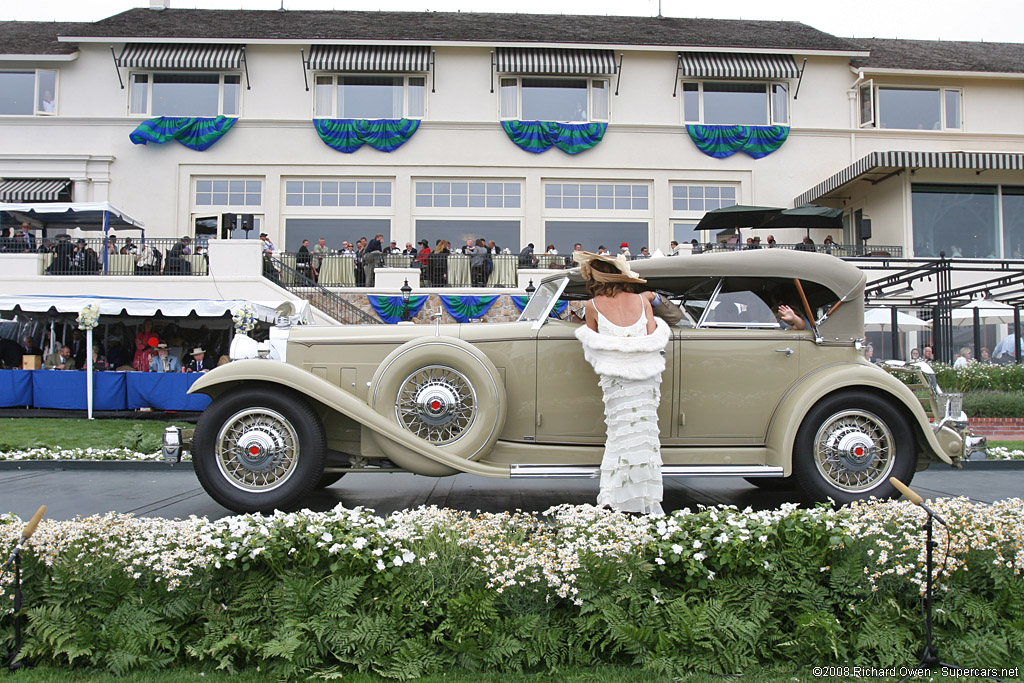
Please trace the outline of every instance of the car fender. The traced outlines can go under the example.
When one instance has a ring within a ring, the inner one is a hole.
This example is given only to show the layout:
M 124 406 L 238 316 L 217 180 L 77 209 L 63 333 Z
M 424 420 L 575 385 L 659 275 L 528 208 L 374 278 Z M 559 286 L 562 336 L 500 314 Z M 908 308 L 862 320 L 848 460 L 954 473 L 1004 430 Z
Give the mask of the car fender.
M 442 464 L 463 472 L 496 478 L 510 478 L 509 465 L 495 465 L 462 459 L 416 437 L 383 417 L 364 401 L 321 378 L 288 364 L 266 359 L 250 359 L 234 361 L 205 374 L 191 386 L 188 393 L 203 393 L 213 398 L 236 385 L 261 382 L 287 387 L 352 419 L 371 430 L 377 435 L 437 463 Z
M 767 442 L 768 464 L 782 466 L 788 477 L 792 469 L 792 455 L 797 429 L 814 404 L 828 394 L 846 388 L 875 389 L 889 397 L 914 418 L 912 427 L 919 438 L 919 451 L 925 451 L 946 463 L 953 464 L 952 460 L 942 447 L 920 402 L 910 389 L 901 382 L 883 371 L 865 367 L 859 363 L 838 363 L 820 367 L 802 378 L 789 389 L 775 412 L 769 425 Z

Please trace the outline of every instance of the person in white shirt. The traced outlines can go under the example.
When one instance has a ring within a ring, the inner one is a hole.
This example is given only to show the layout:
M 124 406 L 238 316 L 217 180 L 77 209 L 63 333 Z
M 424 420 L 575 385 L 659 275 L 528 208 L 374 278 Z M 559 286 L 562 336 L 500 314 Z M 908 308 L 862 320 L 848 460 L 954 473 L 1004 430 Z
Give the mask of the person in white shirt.
M 977 361 L 972 358 L 972 350 L 968 347 L 962 347 L 958 356 L 955 360 L 953 365 L 954 369 L 965 368 L 973 364 Z

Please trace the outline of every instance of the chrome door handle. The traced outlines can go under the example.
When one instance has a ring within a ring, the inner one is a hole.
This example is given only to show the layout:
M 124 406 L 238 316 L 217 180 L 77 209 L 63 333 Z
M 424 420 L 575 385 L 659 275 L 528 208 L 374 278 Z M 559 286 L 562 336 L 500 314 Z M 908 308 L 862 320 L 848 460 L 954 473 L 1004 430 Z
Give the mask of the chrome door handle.
M 776 349 L 775 352 L 780 353 L 785 353 L 787 357 L 789 357 L 793 355 L 794 351 L 790 348 L 786 347 L 788 348 L 780 349 Z

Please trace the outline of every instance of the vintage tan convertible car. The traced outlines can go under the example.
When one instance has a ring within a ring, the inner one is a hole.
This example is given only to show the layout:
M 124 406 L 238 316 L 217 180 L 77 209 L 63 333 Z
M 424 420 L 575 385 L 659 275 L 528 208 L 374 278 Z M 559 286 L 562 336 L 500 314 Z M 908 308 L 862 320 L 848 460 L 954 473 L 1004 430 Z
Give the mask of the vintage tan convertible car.
M 561 300 L 586 298 L 578 270 L 560 271 L 542 281 L 518 321 L 506 323 L 367 326 L 298 326 L 273 329 L 255 358 L 236 360 L 207 374 L 191 388 L 214 399 L 181 447 L 190 449 L 201 485 L 221 504 L 235 511 L 265 511 L 295 507 L 317 487 L 329 485 L 348 472 L 406 471 L 433 477 L 466 473 L 500 478 L 594 476 L 601 460 L 605 430 L 600 389 L 574 334 L 576 323 L 552 315 Z M 685 314 L 672 328 L 659 415 L 665 476 L 737 476 L 758 484 L 792 484 L 811 499 L 844 502 L 859 498 L 894 496 L 890 475 L 908 482 L 916 471 L 935 461 L 957 466 L 964 457 L 966 426 L 959 396 L 942 392 L 927 364 L 875 366 L 863 358 L 864 274 L 853 266 L 828 255 L 768 249 L 634 261 L 633 266 L 662 297 L 675 301 Z M 806 330 L 782 329 L 772 309 L 781 302 L 791 306 L 805 318 Z

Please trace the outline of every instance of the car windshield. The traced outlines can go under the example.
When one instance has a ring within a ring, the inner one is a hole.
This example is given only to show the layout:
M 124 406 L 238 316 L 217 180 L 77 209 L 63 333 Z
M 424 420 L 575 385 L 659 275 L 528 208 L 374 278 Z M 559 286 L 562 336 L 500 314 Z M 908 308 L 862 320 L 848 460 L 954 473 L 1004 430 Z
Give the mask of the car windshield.
M 536 290 L 526 305 L 518 320 L 523 321 L 535 322 L 544 319 L 567 282 L 566 277 L 545 281 Z

